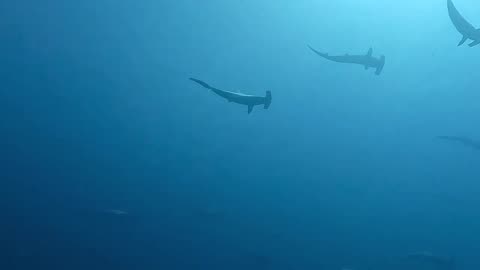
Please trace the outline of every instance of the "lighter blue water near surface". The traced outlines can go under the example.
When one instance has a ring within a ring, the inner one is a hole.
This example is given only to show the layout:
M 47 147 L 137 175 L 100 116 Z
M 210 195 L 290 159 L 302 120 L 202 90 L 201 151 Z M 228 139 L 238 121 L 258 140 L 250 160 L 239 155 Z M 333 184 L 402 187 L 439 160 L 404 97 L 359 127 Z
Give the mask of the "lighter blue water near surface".
M 456 46 L 461 37 L 448 17 L 446 1 L 262 0 L 95 1 L 21 0 L 0 2 L 1 133 L 0 260 L 1 269 L 319 269 L 338 270 L 438 269 L 404 260 L 407 253 L 428 252 L 455 259 L 455 270 L 480 268 L 480 195 L 480 151 L 457 143 L 441 140 L 435 136 L 462 136 L 480 140 L 478 72 L 480 68 L 480 47 Z M 188 80 L 189 76 L 199 78 L 218 88 L 263 96 L 266 90 L 272 91 L 273 101 L 268 111 L 258 106 L 248 115 L 245 106 L 229 103 Z M 362 67 L 328 62 L 309 51 L 307 45 L 332 54 L 365 54 L 371 46 L 374 56 L 386 55 L 386 65 L 380 77 Z M 455 0 L 456 7 L 471 23 L 480 27 L 480 2 L 472 0 Z

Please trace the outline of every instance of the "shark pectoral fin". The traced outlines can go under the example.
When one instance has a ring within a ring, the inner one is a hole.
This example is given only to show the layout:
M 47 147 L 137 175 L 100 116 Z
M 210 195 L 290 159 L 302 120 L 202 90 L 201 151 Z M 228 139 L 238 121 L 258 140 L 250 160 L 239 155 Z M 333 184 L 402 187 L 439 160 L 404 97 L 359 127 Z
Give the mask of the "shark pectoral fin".
M 468 39 L 468 37 L 467 36 L 463 36 L 461 40 L 458 44 L 457 46 L 460 46 L 464 44 Z
M 254 105 L 248 105 L 248 114 L 250 114 L 252 112 Z
M 470 47 L 476 46 L 476 45 L 480 44 L 480 40 L 476 40 L 469 44 Z
M 377 66 L 375 74 L 378 75 L 380 75 L 384 67 L 385 63 L 385 57 L 383 54 L 380 58 L 380 61 L 378 66 Z

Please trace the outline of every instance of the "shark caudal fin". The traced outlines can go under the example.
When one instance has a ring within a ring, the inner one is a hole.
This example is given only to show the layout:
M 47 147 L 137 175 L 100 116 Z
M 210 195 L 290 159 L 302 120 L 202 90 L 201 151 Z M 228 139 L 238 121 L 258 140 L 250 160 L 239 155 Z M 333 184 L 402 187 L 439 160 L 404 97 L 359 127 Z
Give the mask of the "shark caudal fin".
M 189 78 L 190 80 L 195 82 L 208 89 L 211 89 L 211 86 L 204 82 L 200 80 L 193 78 Z
M 380 62 L 376 69 L 376 70 L 375 74 L 378 75 L 380 75 L 384 67 L 385 61 L 385 57 L 383 54 L 380 58 Z
M 264 105 L 264 109 L 268 109 L 271 104 L 272 98 L 271 91 L 266 91 L 265 101 Z
M 328 57 L 328 54 L 327 53 L 323 53 L 316 50 L 309 45 L 307 45 L 310 50 L 311 50 L 318 55 L 322 57 Z

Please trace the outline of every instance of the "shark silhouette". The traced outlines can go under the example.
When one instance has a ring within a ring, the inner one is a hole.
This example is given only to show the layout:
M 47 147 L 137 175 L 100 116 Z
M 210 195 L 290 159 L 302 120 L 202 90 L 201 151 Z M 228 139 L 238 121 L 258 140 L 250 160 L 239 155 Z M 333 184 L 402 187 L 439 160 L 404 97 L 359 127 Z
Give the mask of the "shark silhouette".
M 247 105 L 248 109 L 248 114 L 250 114 L 256 105 L 264 105 L 264 109 L 268 109 L 271 104 L 272 98 L 271 91 L 266 91 L 266 97 L 259 96 L 249 95 L 238 93 L 222 90 L 212 87 L 206 83 L 200 80 L 193 78 L 189 79 L 212 91 L 216 94 L 224 98 L 229 102 L 233 102 L 238 104 Z
M 433 254 L 429 252 L 419 252 L 417 253 L 411 253 L 406 256 L 406 259 L 411 260 L 409 261 L 425 264 L 431 265 L 440 270 L 451 270 L 455 269 L 455 262 L 453 258 L 451 257 L 446 257 Z
M 477 29 L 462 16 L 456 8 L 452 1 L 453 0 L 447 0 L 447 5 L 449 16 L 453 24 L 457 30 L 462 36 L 462 38 L 458 44 L 459 47 L 464 44 L 468 40 L 474 40 L 468 46 L 472 47 L 480 44 L 480 29 Z
M 364 66 L 366 70 L 370 68 L 375 68 L 376 70 L 375 74 L 380 75 L 383 69 L 385 62 L 385 56 L 381 55 L 379 59 L 372 56 L 373 50 L 371 47 L 368 51 L 366 55 L 351 55 L 347 54 L 339 56 L 331 56 L 327 53 L 323 53 L 316 50 L 310 46 L 307 46 L 318 55 L 328 60 L 335 62 L 341 63 L 358 64 Z
M 453 136 L 437 136 L 437 138 L 451 141 L 458 142 L 468 147 L 478 150 L 480 150 L 480 142 L 478 141 L 473 140 L 467 137 Z

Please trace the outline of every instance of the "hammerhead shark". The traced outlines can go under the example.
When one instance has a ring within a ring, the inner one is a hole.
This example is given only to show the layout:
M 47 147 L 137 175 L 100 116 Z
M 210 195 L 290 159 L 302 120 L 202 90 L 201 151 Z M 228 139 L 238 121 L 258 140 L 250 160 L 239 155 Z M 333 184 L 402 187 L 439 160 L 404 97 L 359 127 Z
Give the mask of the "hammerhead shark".
M 259 96 L 249 95 L 228 91 L 222 90 L 212 87 L 206 83 L 200 80 L 193 78 L 189 79 L 212 91 L 216 94 L 224 98 L 229 102 L 233 102 L 238 104 L 247 105 L 248 109 L 248 114 L 251 113 L 255 105 L 264 105 L 264 109 L 268 109 L 271 104 L 272 98 L 271 91 L 266 91 L 266 97 Z
M 424 264 L 428 264 L 440 270 L 451 270 L 455 269 L 455 262 L 453 258 L 451 257 L 445 257 L 437 255 L 435 255 L 429 252 L 420 252 L 418 253 L 413 253 L 406 255 L 406 259 L 416 262 Z
M 468 147 L 472 148 L 476 150 L 480 150 L 480 142 L 478 141 L 476 141 L 466 137 L 452 136 L 437 136 L 437 138 L 451 141 L 458 142 Z
M 331 61 L 342 63 L 346 63 L 363 65 L 367 71 L 370 68 L 375 68 L 376 70 L 375 74 L 380 75 L 383 69 L 385 62 L 385 56 L 381 55 L 379 59 L 372 56 L 373 50 L 372 48 L 369 49 L 366 55 L 352 55 L 346 54 L 342 56 L 331 56 L 327 53 L 323 53 L 318 51 L 314 49 L 310 46 L 308 46 L 313 52 L 322 57 Z
M 468 39 L 473 40 L 468 46 L 472 47 L 480 44 L 480 29 L 477 29 L 464 18 L 459 12 L 456 8 L 451 0 L 447 0 L 447 4 L 449 16 L 453 24 L 459 33 L 462 34 L 462 38 L 458 44 L 459 47 L 464 44 Z

